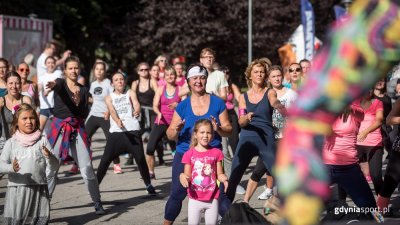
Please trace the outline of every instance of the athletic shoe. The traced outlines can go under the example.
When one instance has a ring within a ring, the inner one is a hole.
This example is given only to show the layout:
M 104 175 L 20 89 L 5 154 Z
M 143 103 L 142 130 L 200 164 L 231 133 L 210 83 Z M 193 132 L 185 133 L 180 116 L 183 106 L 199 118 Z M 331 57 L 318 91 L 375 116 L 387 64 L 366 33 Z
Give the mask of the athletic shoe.
M 272 190 L 268 191 L 267 190 L 266 186 L 264 186 L 264 190 L 258 197 L 259 200 L 267 200 L 272 197 Z
M 74 163 L 69 171 L 70 174 L 78 174 L 79 170 L 79 167 L 75 164 Z
M 114 173 L 117 174 L 122 174 L 123 172 L 120 166 L 120 164 L 114 164 L 113 169 L 114 169 Z
M 246 191 L 241 185 L 237 185 L 236 192 L 236 194 L 244 195 Z
M 97 201 L 94 203 L 95 211 L 96 215 L 105 215 L 106 213 L 106 212 L 103 207 L 101 201 Z
M 153 196 L 157 195 L 157 194 L 154 187 L 150 184 L 149 184 L 146 189 L 148 195 Z

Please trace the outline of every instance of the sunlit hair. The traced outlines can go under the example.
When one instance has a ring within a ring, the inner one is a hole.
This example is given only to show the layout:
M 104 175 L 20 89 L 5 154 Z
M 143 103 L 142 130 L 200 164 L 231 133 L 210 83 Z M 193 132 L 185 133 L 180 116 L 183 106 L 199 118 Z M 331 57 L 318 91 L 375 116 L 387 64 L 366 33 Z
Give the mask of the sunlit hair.
M 200 54 L 200 58 L 204 57 L 205 54 L 208 53 L 215 57 L 216 55 L 216 53 L 213 49 L 209 48 L 206 48 L 202 49 L 202 50 Z
M 64 69 L 68 68 L 67 67 L 67 64 L 70 62 L 75 62 L 79 65 L 78 66 L 80 65 L 80 61 L 78 57 L 74 56 L 69 56 L 65 61 L 64 65 Z
M 272 88 L 273 88 L 272 84 L 270 83 L 269 79 L 268 79 L 272 71 L 280 71 L 282 78 L 283 76 L 283 71 L 281 66 L 277 65 L 274 65 L 270 66 L 269 70 L 267 70 L 267 80 L 266 78 L 267 87 Z M 281 84 L 282 86 L 282 83 Z
M 272 65 L 269 69 L 267 73 L 267 77 L 269 77 L 269 75 L 270 75 L 272 71 L 280 71 L 282 76 L 283 76 L 283 71 L 281 66 L 277 65 Z
M 289 70 L 291 66 L 294 65 L 298 65 L 300 69 L 301 67 L 302 66 L 298 63 L 294 62 L 295 63 L 291 63 L 288 68 Z
M 18 80 L 21 84 L 21 78 L 19 74 L 17 72 L 13 71 L 8 71 L 10 72 L 7 72 L 5 81 L 6 81 L 7 84 L 9 78 L 13 77 L 17 77 Z
M 149 71 L 150 69 L 149 64 L 145 62 L 142 62 L 138 64 L 136 68 L 136 72 L 139 72 L 141 66 L 145 65 L 148 69 Z
M 45 63 L 47 63 L 47 60 L 52 59 L 55 63 L 57 61 L 55 57 L 53 56 L 49 56 L 45 59 Z
M 104 69 L 104 72 L 106 72 L 106 63 L 103 61 L 96 61 L 93 66 L 92 69 L 93 73 L 97 65 L 102 65 Z
M 125 82 L 127 78 L 126 75 L 122 72 L 118 71 L 114 73 L 113 73 L 111 77 L 111 82 L 113 82 L 114 75 L 115 76 L 119 74 L 120 76 L 121 74 L 124 80 Z
M 26 65 L 28 68 L 29 70 L 29 65 L 27 63 L 23 62 L 22 61 L 19 65 L 18 63 L 17 69 L 20 69 L 21 65 Z
M 162 54 L 160 55 L 155 59 L 154 64 L 159 66 L 159 62 L 163 59 L 165 59 L 165 62 L 167 66 L 168 64 L 168 57 L 166 55 Z
M 258 67 L 263 67 L 264 69 L 264 71 L 267 75 L 267 68 L 265 62 L 259 59 L 255 59 L 249 64 L 245 71 L 245 76 L 248 87 L 250 88 L 252 87 L 251 74 L 252 69 L 257 66 Z
M 272 64 L 269 58 L 265 57 L 261 57 L 263 58 L 258 59 L 264 62 L 266 64 L 267 70 L 272 66 Z
M 200 119 L 195 122 L 192 135 L 191 140 L 190 148 L 192 148 L 198 145 L 198 141 L 195 136 L 195 135 L 198 131 L 201 126 L 209 126 L 213 135 L 213 129 L 212 122 L 208 119 Z M 210 143 L 213 138 L 211 136 Z
M 167 66 L 165 70 L 165 72 L 169 72 L 167 73 L 175 75 L 175 79 L 177 76 L 175 69 L 174 70 L 173 66 Z
M 33 107 L 30 105 L 25 103 L 21 103 L 23 104 L 20 104 L 18 109 L 15 111 L 11 125 L 10 134 L 13 135 L 18 129 L 18 120 L 22 112 L 31 112 L 35 119 L 35 126 L 33 132 L 39 129 L 40 124 L 38 115 L 37 114 Z

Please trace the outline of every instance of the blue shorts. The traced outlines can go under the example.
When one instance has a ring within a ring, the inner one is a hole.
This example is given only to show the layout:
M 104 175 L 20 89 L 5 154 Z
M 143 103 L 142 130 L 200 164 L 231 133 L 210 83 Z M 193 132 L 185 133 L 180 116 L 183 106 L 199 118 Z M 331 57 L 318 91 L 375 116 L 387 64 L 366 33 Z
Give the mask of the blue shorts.
M 50 108 L 46 109 L 40 109 L 40 115 L 42 115 L 48 118 L 52 116 L 53 116 L 53 108 Z

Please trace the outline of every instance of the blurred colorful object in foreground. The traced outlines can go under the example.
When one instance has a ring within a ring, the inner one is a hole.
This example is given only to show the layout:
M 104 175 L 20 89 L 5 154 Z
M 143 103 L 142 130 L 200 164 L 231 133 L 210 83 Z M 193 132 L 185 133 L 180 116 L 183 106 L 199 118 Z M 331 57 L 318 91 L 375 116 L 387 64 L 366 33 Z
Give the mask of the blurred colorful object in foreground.
M 289 111 L 290 119 L 284 132 L 284 139 L 279 147 L 276 165 L 276 172 L 280 191 L 285 200 L 285 222 L 289 224 L 301 225 L 318 224 L 320 213 L 323 208 L 323 201 L 329 197 L 329 181 L 320 154 L 322 147 L 323 137 L 330 133 L 330 125 L 347 104 L 370 89 L 375 81 L 386 74 L 391 67 L 400 61 L 400 1 L 379 0 L 358 0 L 352 6 L 349 17 L 343 22 L 335 24 L 330 33 L 330 38 L 314 61 L 307 81 L 302 87 L 297 100 Z

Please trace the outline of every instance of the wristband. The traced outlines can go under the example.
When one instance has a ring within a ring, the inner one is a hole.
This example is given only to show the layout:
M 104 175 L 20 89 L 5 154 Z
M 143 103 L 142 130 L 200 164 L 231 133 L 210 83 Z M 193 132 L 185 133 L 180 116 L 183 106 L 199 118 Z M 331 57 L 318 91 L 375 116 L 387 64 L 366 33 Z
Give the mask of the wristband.
M 239 110 L 239 117 L 243 115 L 246 115 L 247 114 L 247 110 L 244 108 L 240 109 Z

